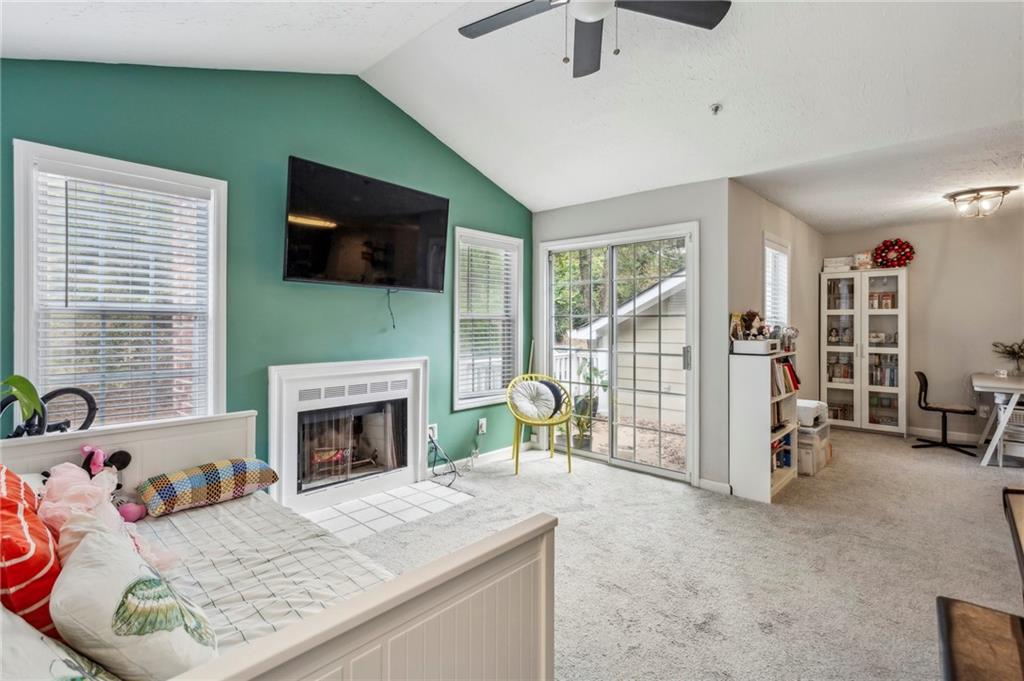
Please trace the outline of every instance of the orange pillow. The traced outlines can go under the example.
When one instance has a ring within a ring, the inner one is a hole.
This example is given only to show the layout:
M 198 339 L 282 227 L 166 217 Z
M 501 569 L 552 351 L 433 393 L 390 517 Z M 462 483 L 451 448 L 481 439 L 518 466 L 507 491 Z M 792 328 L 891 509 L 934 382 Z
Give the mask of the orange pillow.
M 29 503 L 19 503 L 13 496 L 0 496 L 0 604 L 20 616 L 38 630 L 55 638 L 59 638 L 51 618 L 49 606 L 50 595 L 60 570 L 55 541 L 48 530 L 33 510 Z
M 34 490 L 15 473 L 5 466 L 0 464 L 0 497 L 8 498 L 18 503 L 26 504 L 34 513 L 37 509 L 38 499 Z

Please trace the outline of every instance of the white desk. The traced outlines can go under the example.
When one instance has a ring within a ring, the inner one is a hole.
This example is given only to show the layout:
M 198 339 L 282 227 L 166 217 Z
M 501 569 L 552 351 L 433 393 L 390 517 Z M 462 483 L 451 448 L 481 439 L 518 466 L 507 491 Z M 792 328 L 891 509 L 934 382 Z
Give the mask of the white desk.
M 991 436 L 991 441 L 981 462 L 982 467 L 988 465 L 997 447 L 1012 413 L 1024 393 L 1024 376 L 1009 376 L 1005 378 L 1001 378 L 989 373 L 975 373 L 971 376 L 974 391 L 1007 394 L 1010 398 L 1005 410 L 1003 417 L 999 419 L 994 432 Z M 993 409 L 978 442 L 978 447 L 982 447 L 997 416 L 997 408 Z

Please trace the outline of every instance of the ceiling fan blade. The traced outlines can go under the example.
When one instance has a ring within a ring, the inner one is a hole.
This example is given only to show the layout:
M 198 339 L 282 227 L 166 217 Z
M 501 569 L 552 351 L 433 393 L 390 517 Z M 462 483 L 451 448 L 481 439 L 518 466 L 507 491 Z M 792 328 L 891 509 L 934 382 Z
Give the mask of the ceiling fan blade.
M 715 28 L 728 12 L 731 6 L 731 2 L 724 0 L 616 0 L 616 6 L 621 9 L 633 11 L 702 28 L 709 30 Z
M 575 19 L 573 55 L 573 77 L 578 78 L 597 72 L 600 68 L 602 39 L 603 35 L 603 19 L 595 22 L 583 22 Z
M 520 4 L 464 26 L 458 29 L 461 34 L 468 38 L 476 38 L 496 30 L 547 11 L 566 2 L 555 0 L 532 0 Z

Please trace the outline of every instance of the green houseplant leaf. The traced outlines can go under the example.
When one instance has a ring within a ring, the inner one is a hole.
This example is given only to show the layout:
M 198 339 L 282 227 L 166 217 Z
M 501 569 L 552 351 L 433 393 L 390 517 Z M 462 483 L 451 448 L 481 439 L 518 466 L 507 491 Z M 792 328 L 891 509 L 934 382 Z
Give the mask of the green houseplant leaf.
M 43 414 L 43 406 L 35 386 L 30 380 L 20 375 L 12 374 L 0 382 L 5 388 L 2 394 L 12 394 L 18 401 L 21 409 L 23 421 L 27 421 L 36 413 Z

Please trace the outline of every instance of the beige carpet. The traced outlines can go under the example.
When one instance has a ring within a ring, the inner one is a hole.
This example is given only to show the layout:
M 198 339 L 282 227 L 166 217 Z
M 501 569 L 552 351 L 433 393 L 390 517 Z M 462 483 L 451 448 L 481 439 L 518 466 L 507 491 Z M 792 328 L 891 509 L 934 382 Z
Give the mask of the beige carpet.
M 360 541 L 356 547 L 395 572 L 408 570 L 538 510 L 559 516 L 556 544 L 556 672 L 559 679 L 936 679 L 939 675 L 934 600 L 939 593 L 1021 613 L 1021 586 L 999 497 L 1003 485 L 1024 487 L 1024 470 L 980 469 L 976 460 L 941 450 L 914 450 L 900 438 L 837 431 L 834 436 L 837 462 L 818 476 L 796 480 L 774 506 L 762 505 L 576 458 L 575 473 L 567 476 L 561 456 L 550 462 L 531 451 L 517 480 L 506 462 L 484 464 L 454 484 L 477 497 L 463 505 Z

